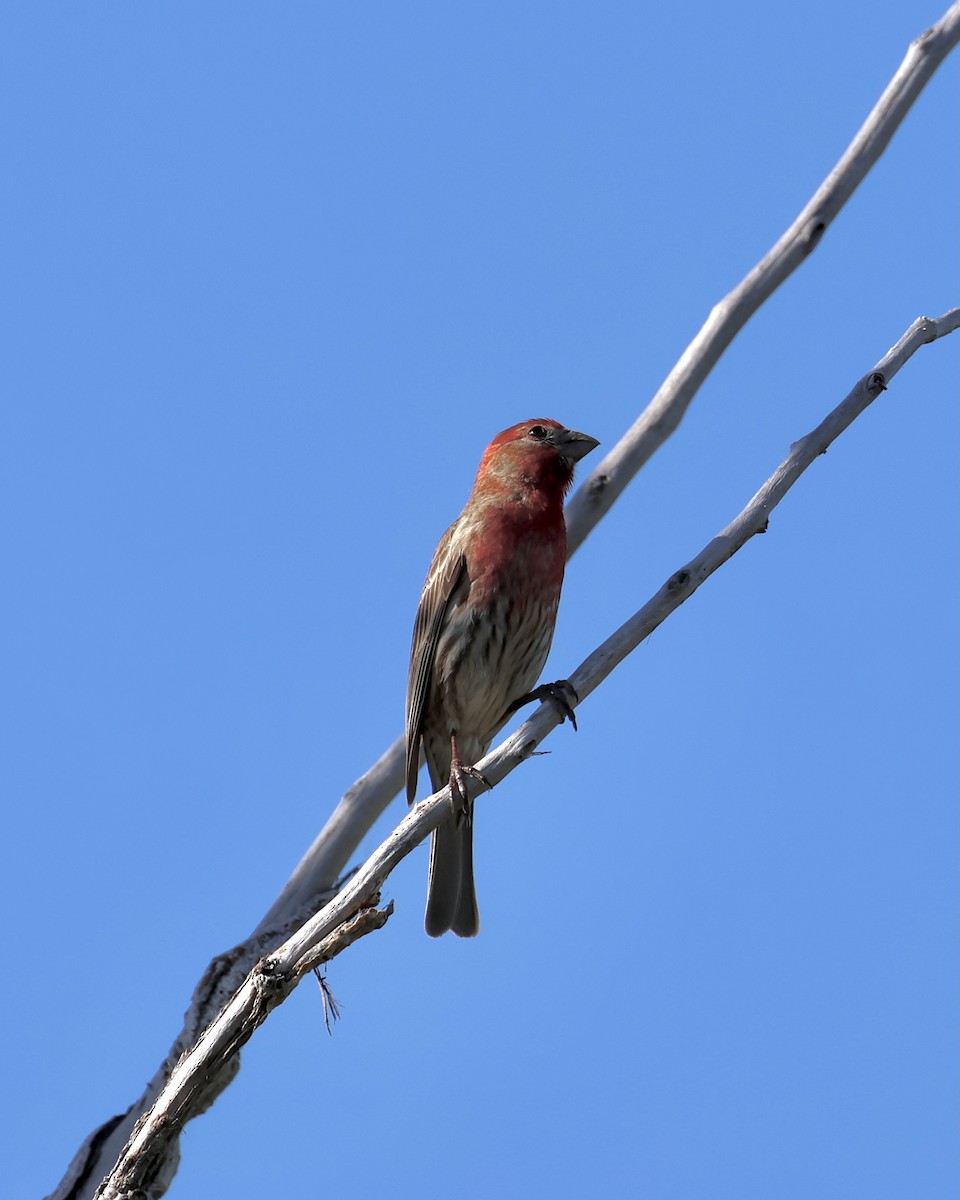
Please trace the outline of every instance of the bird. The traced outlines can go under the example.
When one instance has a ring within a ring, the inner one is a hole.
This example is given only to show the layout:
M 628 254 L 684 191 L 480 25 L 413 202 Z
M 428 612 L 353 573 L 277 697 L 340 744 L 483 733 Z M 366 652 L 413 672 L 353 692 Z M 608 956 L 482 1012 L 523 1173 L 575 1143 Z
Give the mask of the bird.
M 567 681 L 534 688 L 548 655 L 554 631 L 566 560 L 566 531 L 563 506 L 578 461 L 600 444 L 596 439 L 544 417 L 518 423 L 498 434 L 484 450 L 467 505 L 441 538 L 426 577 L 415 618 L 406 695 L 405 751 L 407 803 L 414 803 L 422 748 L 434 792 L 450 783 L 451 811 L 432 834 L 424 927 L 433 938 L 450 931 L 461 937 L 474 937 L 480 929 L 473 870 L 473 814 L 467 791 L 467 777 L 481 777 L 475 766 L 511 713 L 530 700 L 553 698 L 564 716 L 574 718 Z

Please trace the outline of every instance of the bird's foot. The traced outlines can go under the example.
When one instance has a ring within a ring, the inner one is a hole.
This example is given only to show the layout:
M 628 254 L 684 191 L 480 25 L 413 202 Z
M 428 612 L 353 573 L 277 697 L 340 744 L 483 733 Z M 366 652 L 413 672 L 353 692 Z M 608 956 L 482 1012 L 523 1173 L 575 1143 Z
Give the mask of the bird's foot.
M 468 825 L 472 822 L 472 806 L 467 793 L 467 779 L 472 779 L 480 783 L 488 790 L 492 790 L 492 785 L 485 775 L 474 766 L 466 765 L 461 761 L 455 735 L 451 740 L 451 756 L 450 777 L 451 805 L 458 828 L 465 819 Z
M 550 700 L 556 705 L 560 713 L 561 723 L 568 718 L 576 732 L 577 726 L 574 707 L 579 701 L 579 696 L 570 682 L 564 679 L 542 685 L 513 701 L 506 710 L 505 717 L 509 716 L 525 704 L 537 701 L 543 702 Z
M 451 805 L 458 828 L 464 820 L 469 825 L 472 821 L 472 804 L 467 795 L 466 780 L 470 778 L 483 785 L 485 789 L 490 790 L 492 785 L 488 778 L 475 767 L 459 764 L 456 770 L 452 767 L 450 780 L 451 794 Z

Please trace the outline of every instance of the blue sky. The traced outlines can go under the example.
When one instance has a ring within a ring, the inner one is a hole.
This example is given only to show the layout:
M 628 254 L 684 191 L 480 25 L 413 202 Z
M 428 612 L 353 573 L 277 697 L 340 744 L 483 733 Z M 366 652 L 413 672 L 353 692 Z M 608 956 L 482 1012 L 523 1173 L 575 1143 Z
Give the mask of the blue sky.
M 401 730 L 410 628 L 433 545 L 465 500 L 482 447 L 501 428 L 532 415 L 558 418 L 612 445 L 643 407 L 710 310 L 775 240 L 827 174 L 937 5 L 653 6 L 594 3 L 9 5 L 0 19 L 7 403 L 0 483 L 5 545 L 2 764 L 7 826 L 0 877 L 8 934 L 4 1063 L 16 1107 L 4 1121 L 6 1193 L 27 1198 L 51 1190 L 89 1129 L 132 1102 L 163 1058 L 206 962 L 250 932 L 340 795 Z M 254 1037 L 235 1085 L 184 1134 L 176 1198 L 302 1194 L 808 1199 L 953 1196 L 956 1184 L 958 336 L 925 349 L 788 496 L 770 524 L 582 705 L 579 722 L 477 806 L 477 869 L 483 930 L 474 943 L 422 935 L 425 847 L 389 879 L 396 915 L 329 972 L 344 1015 L 331 1039 L 311 980 Z M 740 509 L 783 457 L 917 317 L 958 303 L 957 59 L 949 59 L 815 254 L 744 329 L 669 440 L 571 563 L 548 678 L 566 675 Z M 398 799 L 367 843 L 369 850 L 404 812 Z

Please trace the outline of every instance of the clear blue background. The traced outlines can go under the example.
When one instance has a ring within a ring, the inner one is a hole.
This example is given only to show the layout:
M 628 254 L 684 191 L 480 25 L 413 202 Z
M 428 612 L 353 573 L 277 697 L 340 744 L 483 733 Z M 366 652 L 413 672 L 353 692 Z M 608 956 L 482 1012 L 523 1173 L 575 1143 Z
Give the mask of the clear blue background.
M 206 962 L 252 929 L 342 792 L 400 732 L 411 619 L 434 543 L 465 500 L 482 446 L 502 427 L 530 416 L 555 416 L 614 445 L 715 304 L 765 252 L 825 177 L 938 4 L 645 5 L 630 2 L 9 4 L 0 20 L 5 410 L 0 469 L 4 553 L 2 767 L 6 831 L 0 875 L 6 924 L 4 1194 L 30 1198 L 53 1188 L 85 1134 L 137 1096 L 166 1051 Z M 477 809 L 481 937 L 430 942 L 420 928 L 427 852 L 413 854 L 388 881 L 396 915 L 329 972 L 344 1016 L 331 1039 L 311 980 L 254 1037 L 236 1084 L 185 1133 L 177 1199 L 279 1194 L 413 1197 L 938 1198 L 954 1195 L 957 965 L 957 337 L 919 351 L 883 398 L 808 472 L 770 524 L 582 706 L 580 734 L 565 729 Z M 948 61 L 821 247 L 737 338 L 682 425 L 572 562 L 548 677 L 565 675 L 741 508 L 784 455 L 920 315 L 958 303 L 957 60 Z M 397 800 L 367 844 L 370 849 L 405 810 Z

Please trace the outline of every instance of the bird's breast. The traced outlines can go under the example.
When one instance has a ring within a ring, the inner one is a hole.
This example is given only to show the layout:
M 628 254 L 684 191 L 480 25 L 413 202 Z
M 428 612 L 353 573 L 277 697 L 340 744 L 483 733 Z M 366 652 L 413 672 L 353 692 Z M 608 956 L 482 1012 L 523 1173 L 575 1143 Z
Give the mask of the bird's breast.
M 431 706 L 448 730 L 471 738 L 482 754 L 503 722 L 504 713 L 511 702 L 535 687 L 550 650 L 560 596 L 560 585 L 531 589 L 528 580 L 486 577 L 474 581 L 464 601 L 450 611 L 437 649 L 434 693 Z

